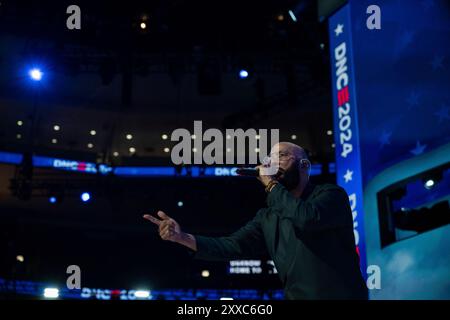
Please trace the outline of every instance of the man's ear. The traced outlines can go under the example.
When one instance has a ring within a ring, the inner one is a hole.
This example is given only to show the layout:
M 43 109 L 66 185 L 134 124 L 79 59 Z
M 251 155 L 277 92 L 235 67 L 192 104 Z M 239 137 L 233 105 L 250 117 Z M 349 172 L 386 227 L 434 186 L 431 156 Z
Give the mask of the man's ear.
M 300 162 L 302 168 L 303 167 L 309 168 L 311 166 L 310 161 L 306 159 L 302 159 Z

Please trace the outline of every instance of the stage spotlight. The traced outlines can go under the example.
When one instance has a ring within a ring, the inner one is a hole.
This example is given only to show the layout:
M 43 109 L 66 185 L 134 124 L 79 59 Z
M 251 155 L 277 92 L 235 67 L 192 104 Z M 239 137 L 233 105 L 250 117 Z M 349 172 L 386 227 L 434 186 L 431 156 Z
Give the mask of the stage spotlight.
M 240 69 L 239 76 L 242 80 L 243 79 L 247 78 L 249 75 L 248 71 L 243 69 L 241 71 Z
M 327 135 L 331 136 L 332 134 L 332 130 L 328 130 L 327 133 Z
M 55 130 L 53 131 L 59 131 L 60 130 L 60 126 L 58 125 L 54 125 L 53 129 Z
M 119 155 L 119 153 L 118 152 L 114 152 L 113 155 L 114 157 L 118 157 Z
M 23 255 L 17 255 L 16 260 L 19 262 L 24 262 L 24 259 Z
M 45 288 L 44 291 L 44 297 L 47 298 L 58 298 L 59 296 L 59 290 L 56 288 Z
M 150 292 L 146 290 L 138 290 L 136 291 L 135 292 L 135 297 L 141 299 L 145 299 L 149 298 L 150 294 Z
M 210 276 L 210 274 L 209 270 L 204 270 L 201 272 L 201 276 L 204 278 L 206 278 Z
M 278 14 L 277 16 L 277 20 L 280 21 L 284 21 L 284 15 L 282 14 Z
M 137 150 L 133 147 L 130 147 L 129 150 L 130 153 L 135 153 L 136 151 Z
M 88 143 L 87 146 L 89 149 L 92 149 L 94 145 L 92 143 Z
M 57 139 L 54 138 L 51 140 L 52 144 L 56 144 L 57 143 Z
M 95 136 L 96 135 L 96 131 L 95 130 L 91 130 L 90 133 L 90 135 Z
M 182 207 L 183 206 L 183 202 L 182 201 L 178 201 L 177 205 L 179 206 L 177 207 Z
M 168 135 L 167 134 L 163 134 L 162 137 L 163 140 L 167 140 L 168 139 Z
M 141 22 L 140 24 L 140 28 L 143 30 L 146 29 L 147 26 L 145 22 Z
M 164 147 L 164 152 L 167 153 L 169 153 L 170 149 L 166 147 L 165 149 Z
M 30 78 L 34 81 L 40 81 L 42 79 L 43 75 L 42 71 L 41 70 L 37 68 L 34 68 L 30 70 L 29 73 Z
M 292 135 L 291 138 L 292 140 L 296 140 L 297 138 L 297 136 L 296 135 Z
M 425 181 L 424 185 L 426 189 L 430 189 L 435 185 L 435 181 L 431 179 L 429 179 Z
M 50 196 L 49 198 L 49 202 L 53 204 L 57 202 L 57 198 L 54 196 Z
M 295 15 L 292 10 L 289 10 L 288 12 L 290 16 L 293 21 L 293 22 L 297 22 L 297 19 Z
M 18 119 L 17 124 L 18 126 L 22 126 L 23 125 L 23 121 L 19 120 Z
M 80 199 L 84 202 L 88 202 L 91 198 L 91 197 L 90 193 L 86 192 L 83 192 L 80 197 L 82 198 Z
M 23 138 L 22 137 L 22 136 L 19 132 L 17 135 L 16 133 L 16 138 L 19 139 Z
M 428 172 L 423 176 L 422 181 L 424 183 L 424 187 L 429 190 L 433 188 L 442 180 L 443 176 L 443 171 L 441 170 L 433 170 Z

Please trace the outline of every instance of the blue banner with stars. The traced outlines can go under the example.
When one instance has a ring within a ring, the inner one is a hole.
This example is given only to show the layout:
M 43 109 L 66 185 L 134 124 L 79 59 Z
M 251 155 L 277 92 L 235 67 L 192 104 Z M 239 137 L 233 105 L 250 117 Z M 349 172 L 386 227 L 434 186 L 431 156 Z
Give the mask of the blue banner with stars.
M 450 142 L 450 0 L 424 0 L 420 1 L 400 0 L 396 1 L 380 0 L 375 2 L 380 9 L 380 29 L 369 30 L 365 24 L 370 15 L 367 12 L 368 6 L 375 4 L 372 0 L 350 0 L 352 27 L 353 57 L 358 108 L 358 123 L 361 129 L 359 134 L 364 188 L 378 173 L 395 164 L 424 154 Z
M 336 159 L 336 167 L 337 183 L 345 189 L 349 196 L 350 204 L 352 209 L 355 240 L 356 247 L 360 257 L 360 263 L 362 274 L 366 277 L 366 256 L 364 238 L 363 203 L 361 163 L 359 139 L 355 81 L 354 73 L 352 47 L 350 10 L 349 5 L 345 5 L 329 19 L 330 50 L 333 96 L 333 105 Z

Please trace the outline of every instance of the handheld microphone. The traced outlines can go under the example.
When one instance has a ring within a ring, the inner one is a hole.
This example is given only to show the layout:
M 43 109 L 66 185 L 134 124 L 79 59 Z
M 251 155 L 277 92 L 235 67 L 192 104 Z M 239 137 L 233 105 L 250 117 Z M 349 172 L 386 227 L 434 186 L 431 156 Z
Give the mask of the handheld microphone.
M 260 176 L 259 175 L 259 168 L 238 168 L 237 170 L 236 168 L 236 173 L 241 176 L 256 177 Z

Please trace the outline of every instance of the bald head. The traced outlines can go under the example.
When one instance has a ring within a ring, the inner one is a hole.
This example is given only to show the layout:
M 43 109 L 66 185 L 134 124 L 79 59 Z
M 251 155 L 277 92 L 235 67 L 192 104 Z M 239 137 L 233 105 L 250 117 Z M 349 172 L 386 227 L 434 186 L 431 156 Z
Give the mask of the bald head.
M 275 144 L 272 149 L 272 152 L 283 153 L 289 153 L 295 156 L 296 159 L 308 159 L 307 155 L 304 149 L 301 147 L 293 143 L 289 142 L 282 142 Z

